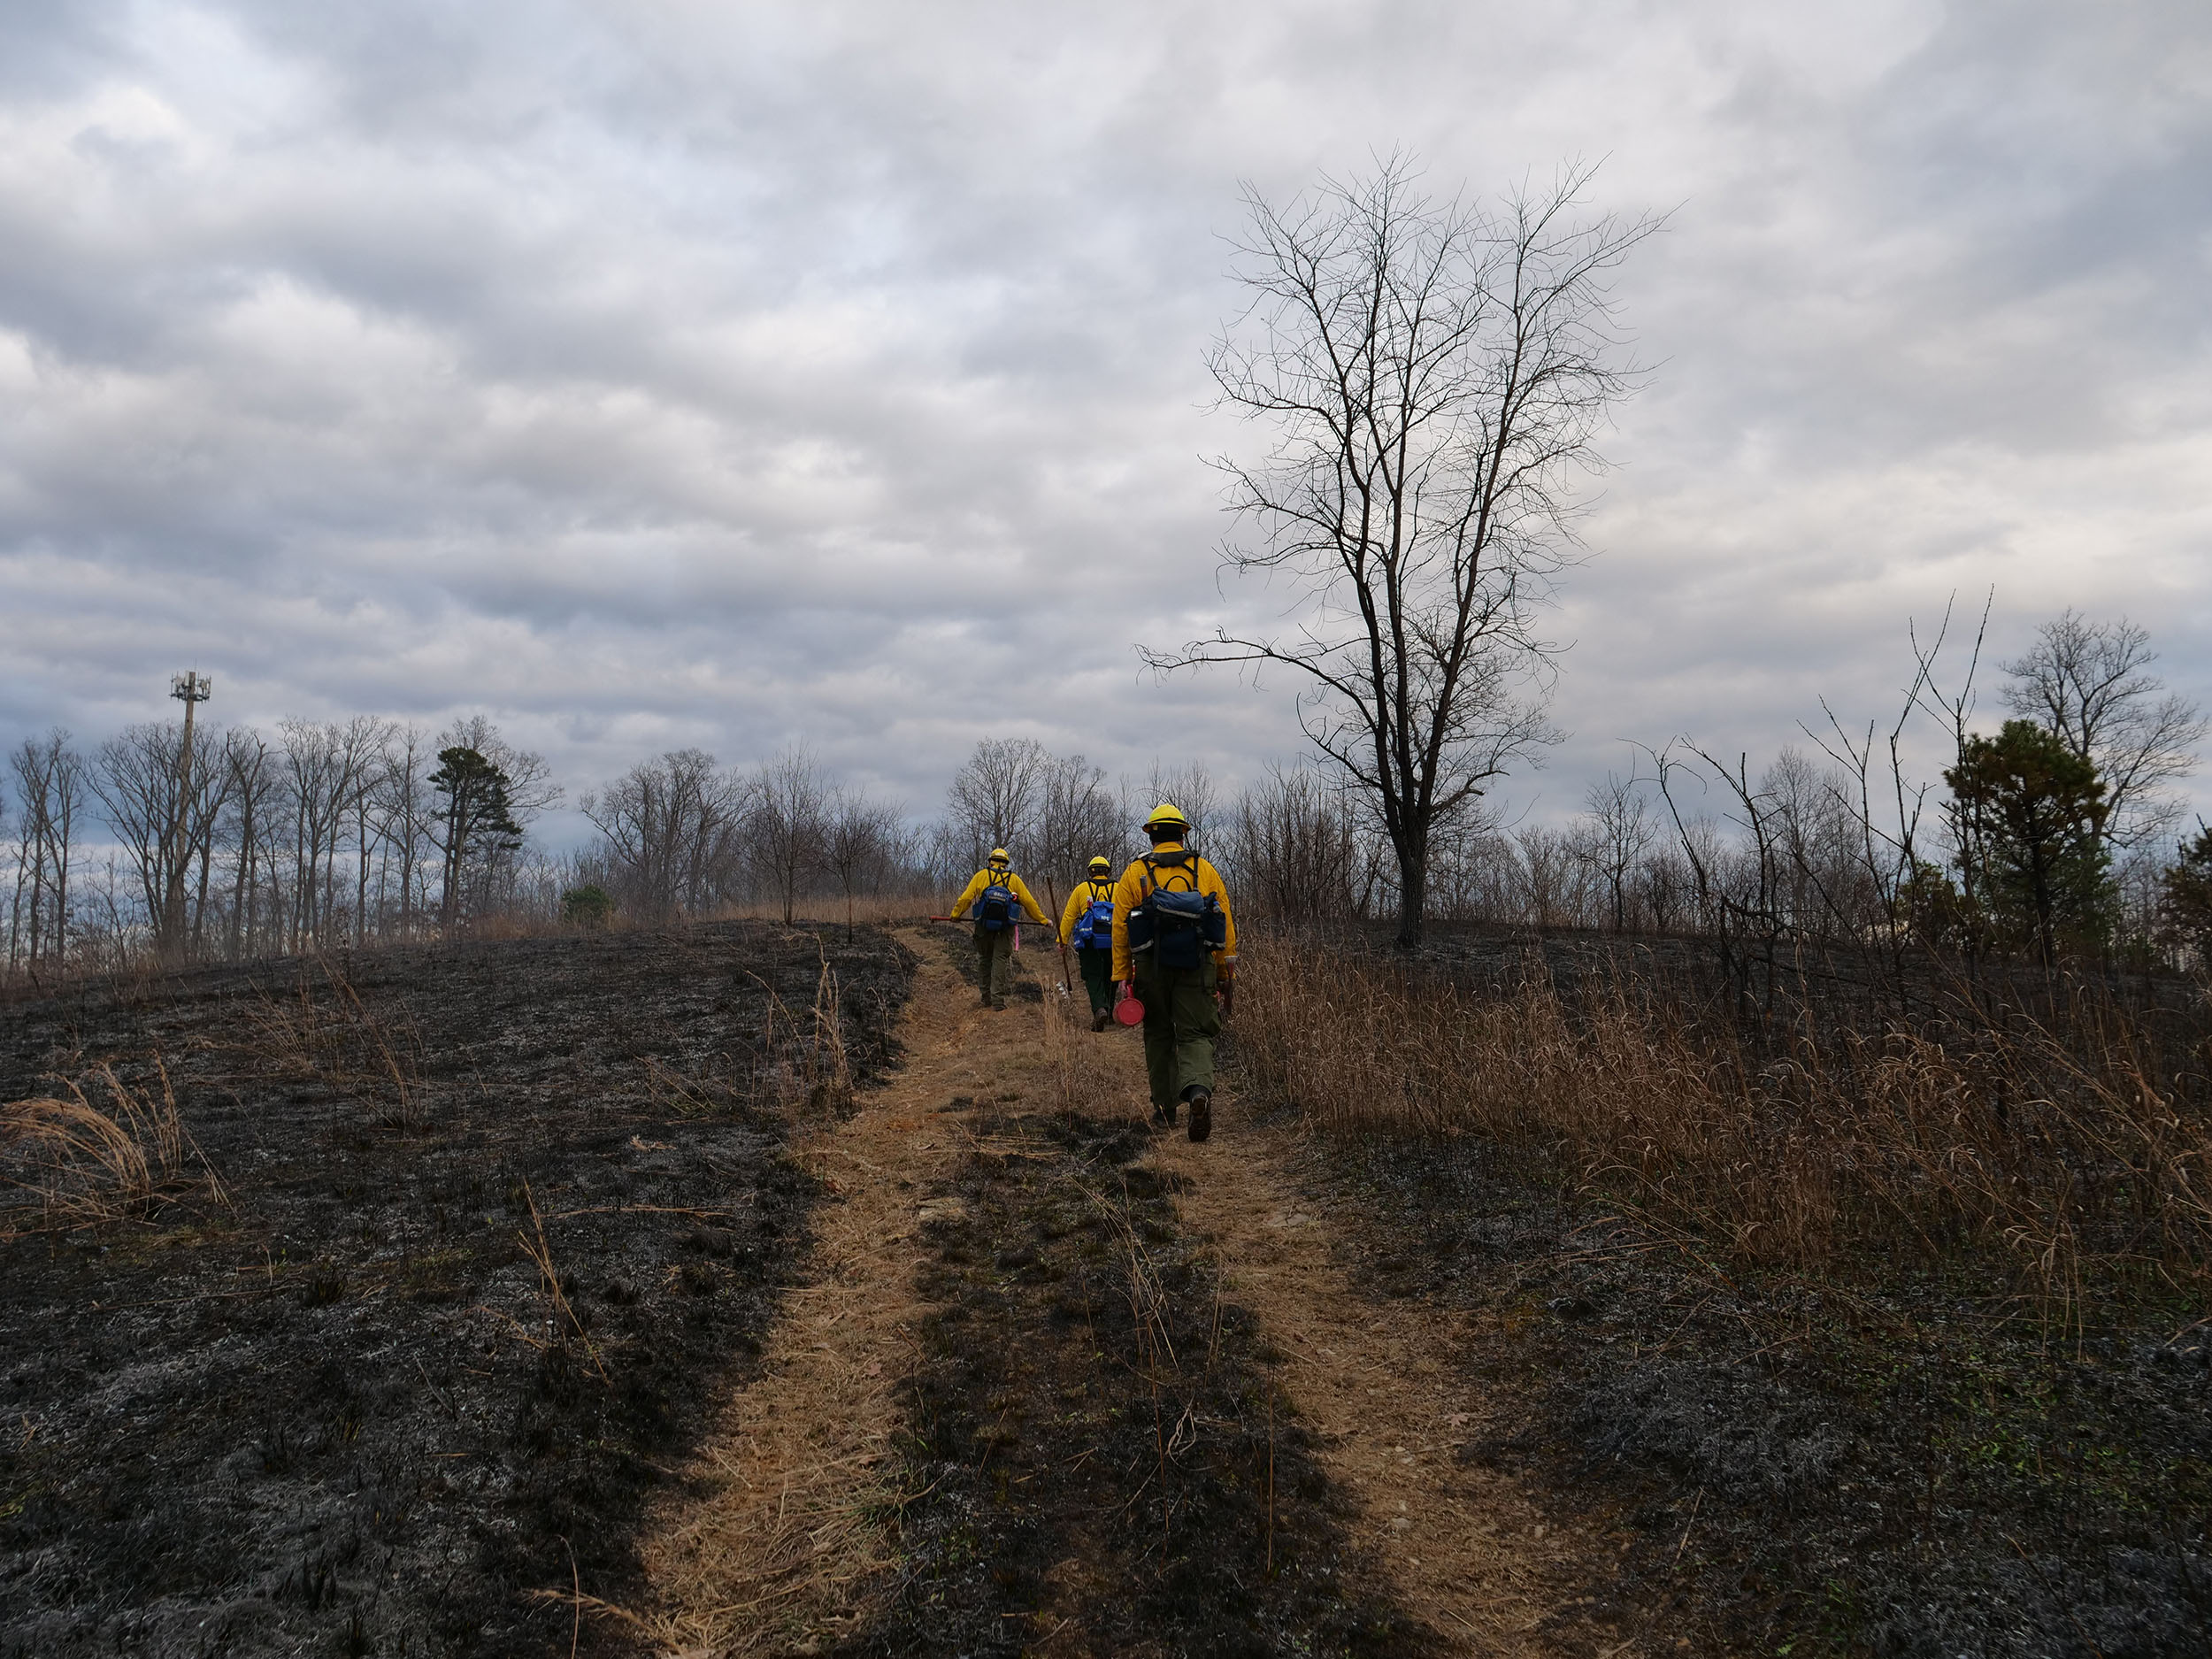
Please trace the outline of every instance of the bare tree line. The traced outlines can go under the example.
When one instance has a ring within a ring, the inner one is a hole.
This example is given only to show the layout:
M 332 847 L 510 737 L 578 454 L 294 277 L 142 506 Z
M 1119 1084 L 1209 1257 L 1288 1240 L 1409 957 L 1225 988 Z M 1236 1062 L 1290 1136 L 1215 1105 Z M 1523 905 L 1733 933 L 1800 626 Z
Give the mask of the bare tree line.
M 1965 954 L 2050 954 L 2049 933 L 2006 934 L 1986 825 L 1965 797 L 1959 760 L 1978 744 L 1974 684 L 1982 643 L 1973 641 L 1955 687 L 1941 672 L 1948 617 L 1932 641 L 1914 646 L 1915 672 L 1893 722 L 1850 730 L 1833 716 L 1759 769 L 1679 740 L 1587 789 L 1579 812 L 1565 823 L 1505 825 L 1487 812 L 1471 813 L 1434 837 L 1427 879 L 1426 914 L 1436 920 L 1632 933 L 1689 933 L 1717 941 L 1733 963 L 1773 962 L 1806 944 L 1889 954 L 1937 945 Z M 2029 649 L 2004 664 L 2001 705 L 2079 765 L 2097 809 L 2078 819 L 2089 918 L 2076 946 L 2173 962 L 2205 953 L 2202 926 L 2177 933 L 2171 902 L 2181 810 L 2170 789 L 2192 771 L 2208 726 L 2195 705 L 2163 687 L 2145 629 L 2128 621 L 2094 622 L 2070 611 L 2040 628 Z M 1238 800 L 1217 856 L 1235 871 L 1247 906 L 1286 920 L 1382 918 L 1398 910 L 1397 863 L 1363 792 L 1336 771 L 1279 770 Z M 1908 728 L 1928 724 L 1950 758 L 1943 788 L 1909 775 Z
M 434 740 L 423 728 L 363 715 L 339 721 L 283 720 L 274 737 L 250 727 L 186 729 L 182 721 L 135 724 L 84 755 L 60 729 L 21 742 L 7 760 L 11 800 L 0 805 L 0 872 L 9 882 L 0 969 L 30 975 L 106 966 L 149 950 L 168 960 L 241 959 L 408 936 L 508 908 L 526 884 L 519 841 L 483 836 L 480 825 L 458 818 L 434 757 L 470 754 L 497 775 L 503 813 L 524 822 L 559 799 L 542 757 L 511 748 L 481 716 L 459 721 Z M 83 858 L 96 846 L 107 856 L 88 871 Z
M 580 797 L 580 807 L 599 833 L 599 841 L 577 863 L 580 883 L 603 890 L 615 910 L 633 920 L 657 923 L 766 902 L 790 924 L 803 901 L 835 895 L 849 916 L 856 899 L 925 887 L 918 841 L 901 808 L 831 779 L 804 749 L 792 749 L 750 770 L 719 766 L 711 755 L 688 748 L 640 764 L 611 783 Z
M 945 895 L 1002 845 L 1043 893 L 1064 894 L 1099 854 L 1118 864 L 1140 850 L 1139 822 L 1156 802 L 1177 802 L 1249 916 L 1294 923 L 1403 918 L 1402 851 L 1368 791 L 1340 767 L 1275 766 L 1235 795 L 1223 795 L 1202 764 L 1156 762 L 1141 780 L 1025 739 L 983 739 L 951 777 L 940 817 L 927 822 L 834 778 L 803 749 L 738 768 L 695 749 L 669 752 L 581 796 L 595 841 L 562 858 L 528 849 L 525 826 L 561 796 L 541 757 L 513 748 L 480 716 L 439 733 L 367 716 L 257 730 L 142 723 L 82 753 L 62 731 L 23 741 L 7 758 L 0 804 L 0 972 L 41 975 L 151 953 L 167 961 L 238 959 L 424 936 L 498 917 L 660 923 L 764 907 L 787 922 L 830 900 L 851 920 L 858 900 Z M 1943 681 L 1944 633 L 1923 650 L 1896 720 L 1851 730 L 1833 717 L 1757 771 L 1678 740 L 1593 786 L 1565 823 L 1503 822 L 1487 801 L 1432 829 L 1421 877 L 1430 920 L 1714 938 L 1739 963 L 1810 942 L 1896 952 L 1916 941 L 1998 951 L 1990 821 L 1906 772 L 1906 728 L 1932 719 L 1955 756 L 1987 741 L 1973 732 L 1978 639 L 1955 689 Z M 2176 781 L 2191 771 L 2207 722 L 2158 680 L 2144 629 L 2068 612 L 2004 670 L 2002 703 L 2100 781 L 2080 834 L 2093 837 L 2101 948 L 2206 954 L 2170 927 Z

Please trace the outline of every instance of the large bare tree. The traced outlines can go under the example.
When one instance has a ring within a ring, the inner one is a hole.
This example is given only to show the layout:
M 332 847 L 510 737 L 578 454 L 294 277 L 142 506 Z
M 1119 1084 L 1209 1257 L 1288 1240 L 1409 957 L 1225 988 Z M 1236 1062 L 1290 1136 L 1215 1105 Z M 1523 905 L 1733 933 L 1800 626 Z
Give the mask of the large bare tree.
M 1283 665 L 1304 679 L 1302 710 L 1308 737 L 1350 779 L 1386 837 L 1400 869 L 1398 943 L 1410 947 L 1421 934 L 1431 840 L 1509 765 L 1558 738 L 1542 713 L 1554 646 L 1537 632 L 1537 617 L 1576 547 L 1571 531 L 1578 477 L 1602 465 L 1594 445 L 1610 408 L 1634 382 L 1611 319 L 1608 278 L 1658 221 L 1586 211 L 1580 202 L 1591 169 L 1571 166 L 1548 188 L 1519 190 L 1494 206 L 1426 195 L 1409 158 L 1393 156 L 1360 178 L 1332 180 L 1283 208 L 1247 189 L 1251 227 L 1238 253 L 1253 304 L 1219 341 L 1209 363 L 1225 405 L 1271 429 L 1273 443 L 1254 462 L 1222 457 L 1232 507 L 1253 535 L 1224 547 L 1225 569 L 1291 577 L 1307 603 L 1294 633 L 1245 636 L 1228 633 L 1146 657 L 1160 671 L 1205 662 Z

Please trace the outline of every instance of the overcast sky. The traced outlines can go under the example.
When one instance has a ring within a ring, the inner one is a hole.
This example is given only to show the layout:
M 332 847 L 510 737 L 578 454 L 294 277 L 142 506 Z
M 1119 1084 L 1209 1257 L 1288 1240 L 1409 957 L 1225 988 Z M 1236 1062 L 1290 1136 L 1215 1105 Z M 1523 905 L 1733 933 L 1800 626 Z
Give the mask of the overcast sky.
M 793 741 L 925 812 L 979 735 L 1030 735 L 1121 770 L 1194 757 L 1233 779 L 1298 750 L 1288 686 L 1253 689 L 1225 671 L 1155 684 L 1133 650 L 1280 609 L 1285 595 L 1216 585 L 1221 485 L 1199 457 L 1252 439 L 1208 404 L 1207 341 L 1240 303 L 1227 274 L 1240 180 L 1277 199 L 1398 146 L 1418 152 L 1435 187 L 1491 194 L 1574 157 L 1601 158 L 1594 205 L 1672 214 L 1616 288 L 1649 386 L 1624 411 L 1561 611 L 1560 751 L 1505 795 L 1550 817 L 1640 741 L 1772 753 L 1824 697 L 1860 718 L 1890 708 L 1909 665 L 1904 627 L 1996 589 L 1996 656 L 2067 605 L 2149 626 L 2172 685 L 2212 701 L 2212 10 L 2198 0 L 2051 4 L 0 4 L 0 741 L 59 722 L 88 739 L 166 713 L 168 675 L 193 663 L 214 677 L 218 718 L 488 713 L 577 791 L 674 746 L 748 763 Z

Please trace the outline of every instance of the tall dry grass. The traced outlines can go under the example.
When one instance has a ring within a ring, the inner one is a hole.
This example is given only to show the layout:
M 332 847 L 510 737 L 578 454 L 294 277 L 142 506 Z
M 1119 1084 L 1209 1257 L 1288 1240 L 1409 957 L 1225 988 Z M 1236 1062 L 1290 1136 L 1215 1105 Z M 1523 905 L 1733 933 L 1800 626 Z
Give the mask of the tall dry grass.
M 101 1065 L 81 1079 L 56 1079 L 64 1093 L 0 1104 L 0 1234 L 40 1228 L 68 1228 L 148 1217 L 164 1199 L 195 1192 L 226 1208 L 228 1195 L 183 1124 L 165 1066 L 156 1058 L 158 1091 L 127 1085 L 111 1066 Z
M 811 1006 L 793 1009 L 766 979 L 749 974 L 765 994 L 760 1033 L 752 1063 L 749 1087 L 753 1097 L 800 1118 L 841 1116 L 851 1110 L 856 1086 L 843 1034 L 841 982 L 823 951 Z
M 1235 1026 L 1239 1061 L 1260 1096 L 1290 1103 L 1325 1133 L 1440 1142 L 1479 1139 L 1536 1173 L 1698 1235 L 1740 1263 L 1830 1271 L 1855 1259 L 2001 1257 L 2052 1313 L 2078 1316 L 2085 1286 L 2133 1272 L 2158 1273 L 2176 1286 L 2212 1283 L 2212 1124 L 2157 1074 L 2124 1018 L 2080 1019 L 2064 1041 L 2044 1023 L 1962 1016 L 1942 1033 L 1845 1030 L 1755 1051 L 1737 1028 L 1619 977 L 1563 989 L 1540 971 L 1494 994 L 1473 994 L 1382 961 L 1281 941 L 1247 955 Z
M 376 1125 L 413 1133 L 427 1124 L 428 1110 L 421 1036 L 406 1011 L 374 1006 L 359 994 L 340 957 L 324 956 L 303 961 L 296 984 L 286 996 L 261 994 L 243 1016 L 250 1038 L 241 1046 L 279 1074 L 321 1082 L 341 1098 L 353 1101 Z
M 1133 1036 L 1116 1026 L 1097 1034 L 1091 1031 L 1089 1006 L 1079 980 L 1071 996 L 1056 976 L 1047 979 L 1042 1008 L 1041 1041 L 1051 1102 L 1056 1110 L 1090 1118 L 1130 1111 L 1142 1097 L 1132 1089 L 1129 1055 L 1136 1048 Z M 1141 1051 L 1136 1051 L 1136 1087 L 1141 1089 L 1142 1063 Z

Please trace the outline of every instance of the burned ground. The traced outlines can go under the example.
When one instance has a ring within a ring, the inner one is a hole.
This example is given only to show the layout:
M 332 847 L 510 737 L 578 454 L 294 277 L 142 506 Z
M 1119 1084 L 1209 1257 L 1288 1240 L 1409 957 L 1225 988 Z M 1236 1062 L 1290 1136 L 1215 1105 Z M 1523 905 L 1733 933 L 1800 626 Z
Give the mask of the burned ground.
M 1644 1631 L 1678 1630 L 1696 1650 L 2052 1659 L 2212 1654 L 2212 1357 L 2201 1263 L 2108 1237 L 2095 1275 L 2014 1240 L 1915 1240 L 1907 1217 L 1838 1249 L 1816 1271 L 1763 1271 L 1691 1212 L 1632 1205 L 1652 1191 L 1558 1156 L 1534 1136 L 1509 1146 L 1470 1133 L 1333 1137 L 1328 1164 L 1311 1164 L 1312 1195 L 1356 1228 L 1356 1263 L 1371 1294 L 1429 1304 L 1479 1340 L 1479 1380 L 1502 1401 L 1518 1397 L 1525 1429 L 1463 1448 L 1463 1455 L 1521 1472 L 1561 1504 L 1626 1530 L 1623 1595 L 1654 1609 Z M 1786 1058 L 1801 1033 L 1910 1029 L 1936 1041 L 1975 1042 L 2013 1015 L 2032 1016 L 2090 1055 L 2115 1032 L 2176 1111 L 2203 1114 L 2212 1037 L 2200 987 L 2144 969 L 2048 977 L 2024 968 L 1906 961 L 1906 996 L 1886 986 L 1880 953 L 1810 952 L 1786 976 L 1747 987 L 1724 971 L 1711 941 L 1440 928 L 1409 979 L 1448 981 L 1473 1001 L 1536 979 L 1557 987 L 1571 1019 L 1617 997 L 1667 1007 L 1739 1042 L 1750 1060 Z M 2110 1175 L 2090 1145 L 2068 1169 L 2085 1183 Z M 2038 1133 L 2024 1111 L 2013 1132 L 2023 1142 Z
M 1178 1225 L 1171 1174 L 1147 1157 L 1151 1141 L 1141 1119 L 1022 1112 L 1010 1103 L 973 1118 L 974 1148 L 945 1190 L 922 1196 L 926 1255 L 918 1287 L 931 1303 L 909 1393 L 902 1491 L 895 1509 L 899 1573 L 876 1630 L 841 1649 L 853 1655 L 1018 1654 L 1071 1630 L 1074 1652 L 1421 1655 L 1444 1647 L 1392 1605 L 1369 1562 L 1346 1542 L 1347 1501 L 1331 1484 L 1274 1373 L 1279 1357 Z
M 1463 1459 L 1521 1472 L 1565 1515 L 1595 1516 L 1626 1540 L 1617 1596 L 1645 1609 L 1636 1632 L 1662 1651 L 1893 1655 L 1911 1659 L 2140 1659 L 2212 1653 L 2212 1341 L 2191 1298 L 2154 1294 L 2078 1309 L 2085 1326 L 2046 1327 L 2021 1297 L 1873 1263 L 1823 1281 L 1727 1269 L 1689 1237 L 1662 1235 L 1470 1138 L 1444 1143 L 1336 1143 L 1305 1164 L 1307 1199 L 1341 1219 L 1357 1281 L 1377 1298 L 1422 1301 L 1477 1337 L 1479 1382 L 1494 1396 L 1519 1402 L 1524 1431 L 1462 1446 Z
M 836 1110 L 849 1079 L 887 1065 L 910 963 L 887 938 L 733 923 L 682 932 L 401 949 L 335 961 L 93 985 L 0 1010 L 0 1100 L 54 1094 L 106 1064 L 134 1098 L 157 1103 L 165 1070 L 193 1143 L 173 1182 L 100 1225 L 17 1210 L 0 1258 L 0 1655 L 565 1652 L 576 1613 L 569 1592 L 618 1599 L 635 1586 L 634 1532 L 642 1502 L 749 1365 L 806 1234 L 814 1183 L 784 1156 L 793 1117 Z M 583 1621 L 583 1651 L 621 1649 L 623 1632 Z M 842 997 L 835 1019 L 816 1005 L 826 967 Z

